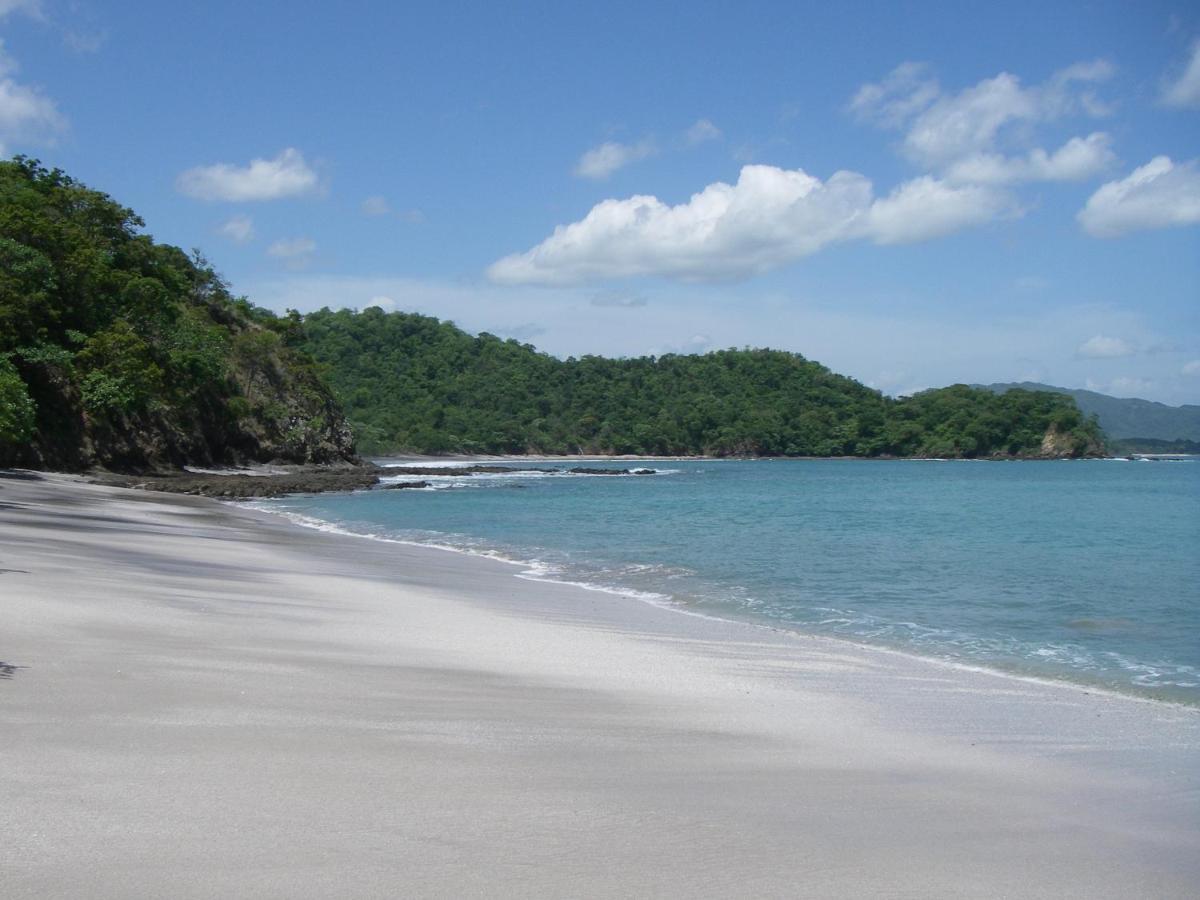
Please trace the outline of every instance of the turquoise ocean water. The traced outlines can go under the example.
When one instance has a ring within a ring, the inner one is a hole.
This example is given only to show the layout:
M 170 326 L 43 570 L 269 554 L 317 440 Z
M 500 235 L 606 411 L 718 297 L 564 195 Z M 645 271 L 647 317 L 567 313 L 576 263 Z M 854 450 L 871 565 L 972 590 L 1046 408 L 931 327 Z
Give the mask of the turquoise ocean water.
M 438 545 L 525 562 L 526 576 L 576 582 L 725 618 L 744 619 L 1028 675 L 1067 680 L 1200 706 L 1200 463 L 1193 461 L 948 462 L 944 461 L 693 461 L 583 463 L 613 469 L 645 465 L 657 474 L 615 477 L 522 472 L 530 465 L 564 470 L 579 463 L 505 463 L 512 471 L 497 475 L 429 477 L 430 489 L 296 497 L 256 504 L 304 522 L 377 537 Z

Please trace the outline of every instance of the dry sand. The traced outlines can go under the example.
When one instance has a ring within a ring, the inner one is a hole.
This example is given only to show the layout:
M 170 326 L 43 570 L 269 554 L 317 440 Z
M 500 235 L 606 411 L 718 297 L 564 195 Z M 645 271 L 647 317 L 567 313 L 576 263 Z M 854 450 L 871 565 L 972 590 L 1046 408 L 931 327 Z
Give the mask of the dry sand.
M 7 898 L 276 897 L 1194 897 L 1200 894 L 1200 711 L 955 668 L 849 644 L 702 619 L 611 595 L 519 579 L 506 564 L 444 552 L 315 532 L 211 501 L 92 486 L 64 476 L 16 477 L 0 477 L 0 659 L 13 666 L 0 681 L 0 894 Z

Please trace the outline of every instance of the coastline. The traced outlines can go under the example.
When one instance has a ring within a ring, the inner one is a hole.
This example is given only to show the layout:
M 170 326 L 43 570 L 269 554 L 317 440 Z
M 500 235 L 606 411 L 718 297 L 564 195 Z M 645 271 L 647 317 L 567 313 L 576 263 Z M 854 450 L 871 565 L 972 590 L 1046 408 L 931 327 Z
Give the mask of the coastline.
M 1143 703 L 1159 704 L 1200 714 L 1200 706 L 1181 700 L 1135 692 L 1085 680 L 1030 672 L 993 663 L 950 658 L 903 647 L 857 639 L 851 635 L 821 634 L 798 625 L 763 616 L 705 611 L 684 602 L 678 602 L 665 594 L 595 582 L 573 580 L 565 575 L 545 572 L 543 562 L 509 555 L 499 551 L 430 541 L 414 540 L 350 530 L 324 520 L 256 504 L 256 499 L 232 500 L 235 508 L 281 520 L 297 527 L 337 536 L 457 555 L 520 569 L 505 573 L 514 578 L 607 595 L 619 601 L 644 604 L 678 615 L 688 616 L 742 628 L 755 628 L 787 637 L 829 643 L 833 653 L 840 647 L 849 652 L 892 654 L 922 664 L 1068 690 Z M 643 460 L 669 461 L 665 458 L 638 457 Z
M 153 896 L 167 887 L 177 896 L 750 895 L 1191 896 L 1200 884 L 1200 715 L 1188 708 L 933 662 L 893 651 L 678 612 L 561 583 L 520 579 L 507 563 L 415 546 L 321 533 L 216 501 L 93 485 L 65 475 L 0 480 L 0 582 L 8 607 L 0 659 L 16 668 L 0 682 L 0 719 L 7 735 L 4 820 L 12 840 L 0 854 L 10 895 Z

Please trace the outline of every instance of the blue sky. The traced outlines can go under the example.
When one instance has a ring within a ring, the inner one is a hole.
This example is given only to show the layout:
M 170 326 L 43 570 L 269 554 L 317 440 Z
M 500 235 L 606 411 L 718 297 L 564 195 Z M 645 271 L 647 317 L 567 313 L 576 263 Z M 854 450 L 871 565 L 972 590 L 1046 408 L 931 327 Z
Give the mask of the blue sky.
M 83 0 L 0 0 L 0 148 L 41 158 L 139 211 L 155 238 L 202 251 L 241 294 L 274 309 L 378 305 L 450 318 L 467 329 L 511 336 L 557 354 L 639 355 L 751 345 L 793 350 L 893 394 L 955 382 L 1032 379 L 1173 403 L 1200 402 L 1200 9 L 1193 3 L 441 3 L 100 3 Z

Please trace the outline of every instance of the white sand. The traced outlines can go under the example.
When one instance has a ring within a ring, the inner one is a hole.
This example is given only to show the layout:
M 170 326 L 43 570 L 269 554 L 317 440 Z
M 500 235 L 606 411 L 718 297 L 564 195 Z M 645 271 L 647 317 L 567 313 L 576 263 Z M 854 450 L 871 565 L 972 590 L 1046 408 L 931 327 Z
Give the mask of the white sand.
M 39 481 L 0 477 L 0 660 L 19 667 L 0 683 L 0 891 L 3 897 L 926 897 L 1194 897 L 1200 895 L 1200 711 L 948 667 L 853 645 L 695 618 L 611 595 L 519 579 L 508 565 L 446 552 L 318 533 L 209 501 L 103 488 L 52 475 Z

